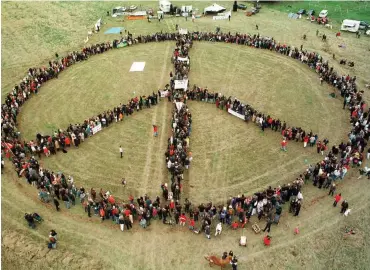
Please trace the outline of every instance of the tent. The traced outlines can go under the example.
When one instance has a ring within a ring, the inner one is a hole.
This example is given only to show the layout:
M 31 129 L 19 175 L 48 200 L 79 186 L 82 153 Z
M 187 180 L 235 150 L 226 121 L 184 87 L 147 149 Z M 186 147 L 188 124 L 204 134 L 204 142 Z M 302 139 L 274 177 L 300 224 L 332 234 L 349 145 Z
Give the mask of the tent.
M 192 12 L 192 6 L 182 6 L 181 8 L 181 12 L 184 13 L 188 13 Z
M 205 8 L 204 11 L 205 14 L 210 13 L 218 13 L 222 12 L 226 10 L 225 8 L 217 4 L 213 4 L 210 6 Z
M 171 11 L 171 2 L 170 2 L 167 0 L 162 0 L 160 1 L 159 2 L 159 9 L 164 12 L 167 13 Z

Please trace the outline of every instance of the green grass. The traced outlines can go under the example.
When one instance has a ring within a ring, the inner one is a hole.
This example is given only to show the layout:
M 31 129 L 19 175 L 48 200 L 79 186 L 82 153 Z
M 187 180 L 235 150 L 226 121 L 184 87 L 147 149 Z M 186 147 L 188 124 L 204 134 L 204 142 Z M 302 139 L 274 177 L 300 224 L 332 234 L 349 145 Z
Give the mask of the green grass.
M 330 12 L 328 14 L 329 20 L 333 21 L 339 24 L 345 19 L 357 20 L 370 22 L 370 3 L 367 1 L 315 1 L 310 0 L 306 1 L 283 1 L 278 3 L 268 4 L 268 7 L 286 13 L 292 12 L 295 13 L 302 9 L 306 9 L 306 11 L 313 9 L 316 11 L 315 16 L 317 16 L 321 10 L 327 10 Z

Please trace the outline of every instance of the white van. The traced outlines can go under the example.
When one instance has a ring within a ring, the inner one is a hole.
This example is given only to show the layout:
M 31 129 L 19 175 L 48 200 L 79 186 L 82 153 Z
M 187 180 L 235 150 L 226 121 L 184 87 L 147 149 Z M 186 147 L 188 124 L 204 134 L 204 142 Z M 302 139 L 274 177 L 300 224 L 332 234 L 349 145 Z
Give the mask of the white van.
M 319 13 L 318 17 L 323 18 L 327 17 L 328 13 L 328 10 L 323 10 Z
M 341 29 L 342 31 L 357 32 L 359 29 L 360 25 L 360 21 L 350 20 L 347 19 L 342 22 Z

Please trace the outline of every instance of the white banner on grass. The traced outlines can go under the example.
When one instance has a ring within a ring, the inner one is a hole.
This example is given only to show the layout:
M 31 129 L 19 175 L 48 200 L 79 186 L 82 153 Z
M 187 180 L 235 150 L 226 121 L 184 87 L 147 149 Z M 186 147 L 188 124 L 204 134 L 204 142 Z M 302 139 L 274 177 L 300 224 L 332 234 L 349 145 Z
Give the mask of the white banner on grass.
M 223 14 L 218 14 L 217 16 L 213 16 L 213 20 L 225 20 L 229 18 L 230 15 L 231 17 L 231 11 L 227 12 Z
M 92 131 L 93 135 L 100 131 L 101 131 L 102 128 L 101 124 L 98 124 L 98 125 L 92 128 Z
M 245 116 L 236 112 L 229 108 L 228 111 L 229 113 L 243 120 L 245 120 Z
M 188 80 L 175 80 L 175 89 L 185 89 L 186 91 L 188 84 Z
M 183 35 L 188 34 L 188 30 L 186 29 L 184 29 L 180 28 L 179 30 L 179 34 Z

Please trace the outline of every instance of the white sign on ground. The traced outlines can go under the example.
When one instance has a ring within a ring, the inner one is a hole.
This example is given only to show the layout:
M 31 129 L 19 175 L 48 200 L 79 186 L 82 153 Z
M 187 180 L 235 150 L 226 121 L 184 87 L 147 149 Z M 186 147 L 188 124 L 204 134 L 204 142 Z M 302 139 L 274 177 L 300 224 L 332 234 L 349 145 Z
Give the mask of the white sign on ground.
M 231 11 L 227 12 L 223 14 L 218 14 L 217 16 L 213 16 L 213 20 L 225 20 L 229 18 L 230 15 L 231 17 Z
M 229 113 L 243 120 L 245 120 L 245 116 L 236 112 L 229 108 L 228 111 Z
M 132 67 L 131 65 L 130 72 L 132 72 L 143 71 L 145 67 L 146 62 L 133 62 Z
M 175 80 L 175 89 L 185 89 L 186 91 L 188 84 L 188 80 Z
M 181 27 L 179 30 L 179 34 L 184 35 L 184 34 L 188 34 L 188 30 L 187 29 L 183 29 Z

